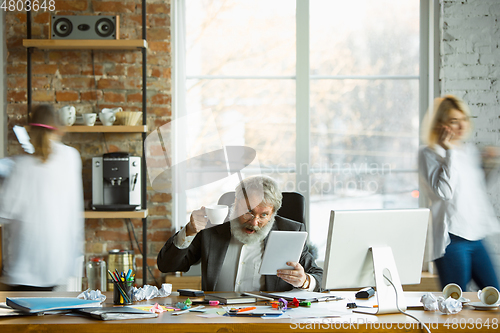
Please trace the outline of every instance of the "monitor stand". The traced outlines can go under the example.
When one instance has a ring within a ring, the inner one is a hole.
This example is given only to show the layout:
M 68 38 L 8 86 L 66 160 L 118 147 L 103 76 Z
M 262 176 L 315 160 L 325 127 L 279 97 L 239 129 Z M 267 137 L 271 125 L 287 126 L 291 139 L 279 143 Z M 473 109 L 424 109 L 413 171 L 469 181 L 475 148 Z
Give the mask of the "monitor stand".
M 406 304 L 400 279 L 394 259 L 393 253 L 391 248 L 387 246 L 375 247 L 370 248 L 372 253 L 374 272 L 376 287 L 376 295 L 378 302 L 378 308 L 369 309 L 363 308 L 356 308 L 353 312 L 368 314 L 382 314 L 399 313 L 398 306 L 401 311 L 406 311 Z M 389 279 L 394 284 L 395 288 L 390 284 L 390 282 L 385 279 Z M 398 291 L 396 295 L 395 289 Z

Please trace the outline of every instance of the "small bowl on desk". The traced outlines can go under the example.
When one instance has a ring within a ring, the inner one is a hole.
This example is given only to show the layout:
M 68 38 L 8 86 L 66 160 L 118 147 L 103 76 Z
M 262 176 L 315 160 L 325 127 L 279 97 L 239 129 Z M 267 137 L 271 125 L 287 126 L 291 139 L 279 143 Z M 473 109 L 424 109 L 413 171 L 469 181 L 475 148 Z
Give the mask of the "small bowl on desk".
M 116 112 L 115 117 L 116 115 L 116 121 L 117 125 L 132 126 L 136 126 L 139 121 L 142 115 L 142 112 L 128 111 L 119 111 L 121 112 Z

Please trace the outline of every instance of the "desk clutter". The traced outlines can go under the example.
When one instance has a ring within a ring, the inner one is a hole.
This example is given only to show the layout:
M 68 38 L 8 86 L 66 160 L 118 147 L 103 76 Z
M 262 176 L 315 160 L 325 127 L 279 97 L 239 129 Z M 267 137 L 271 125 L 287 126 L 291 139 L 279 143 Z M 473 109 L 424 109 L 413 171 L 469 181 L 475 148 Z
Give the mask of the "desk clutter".
M 87 290 L 76 297 L 11 297 L 7 294 L 5 306 L 0 304 L 0 317 L 27 316 L 39 316 L 47 314 L 70 315 L 108 321 L 130 319 L 158 319 L 160 323 L 170 321 L 166 316 L 188 316 L 194 321 L 194 316 L 207 319 L 211 318 L 232 317 L 246 318 L 259 317 L 264 319 L 309 320 L 321 318 L 349 318 L 354 315 L 369 321 L 372 315 L 355 313 L 356 308 L 373 308 L 378 306 L 376 297 L 362 298 L 356 297 L 356 292 L 336 292 L 312 293 L 295 289 L 287 292 L 267 293 L 262 292 L 246 293 L 203 293 L 198 290 L 182 290 L 184 294 L 189 293 L 190 297 L 171 292 L 171 285 L 165 284 L 159 289 L 155 286 L 133 287 L 129 297 L 127 288 L 122 284 L 134 281 L 132 271 L 120 272 L 116 271 L 107 273 L 114 278 L 115 291 L 107 293 L 112 299 L 106 300 L 106 296 L 98 290 Z M 456 292 L 455 286 L 449 296 L 443 292 L 435 295 L 427 292 L 415 292 L 405 293 L 405 300 L 409 310 L 423 312 L 442 312 L 451 318 L 463 309 L 472 310 L 491 311 L 495 315 L 499 310 L 498 291 L 487 286 L 476 295 L 480 301 L 472 302 L 463 295 L 474 298 L 476 294 Z M 247 303 L 248 298 L 253 298 L 253 302 Z M 46 295 L 58 295 L 47 291 Z M 216 300 L 212 295 L 221 296 Z M 29 291 L 23 294 L 30 295 Z

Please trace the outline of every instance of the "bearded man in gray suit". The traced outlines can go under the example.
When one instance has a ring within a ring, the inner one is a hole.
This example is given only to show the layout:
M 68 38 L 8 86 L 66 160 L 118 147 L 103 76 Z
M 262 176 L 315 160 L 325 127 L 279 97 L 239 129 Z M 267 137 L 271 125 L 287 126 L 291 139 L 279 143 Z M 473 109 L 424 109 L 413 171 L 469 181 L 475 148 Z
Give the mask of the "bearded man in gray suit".
M 193 212 L 187 225 L 168 240 L 159 253 L 157 259 L 158 268 L 163 272 L 188 271 L 191 266 L 201 260 L 202 286 L 203 291 L 234 291 L 238 292 L 263 290 L 270 291 L 286 291 L 295 288 L 300 288 L 316 292 L 320 288 L 323 271 L 317 266 L 307 247 L 304 246 L 299 262 L 286 262 L 290 269 L 279 270 L 276 275 L 262 275 L 258 273 L 269 232 L 273 230 L 298 231 L 305 231 L 304 224 L 275 215 L 282 203 L 282 195 L 275 180 L 266 176 L 255 176 L 247 178 L 238 184 L 235 191 L 235 202 L 230 212 L 230 221 L 210 228 L 206 228 L 208 221 L 204 207 Z

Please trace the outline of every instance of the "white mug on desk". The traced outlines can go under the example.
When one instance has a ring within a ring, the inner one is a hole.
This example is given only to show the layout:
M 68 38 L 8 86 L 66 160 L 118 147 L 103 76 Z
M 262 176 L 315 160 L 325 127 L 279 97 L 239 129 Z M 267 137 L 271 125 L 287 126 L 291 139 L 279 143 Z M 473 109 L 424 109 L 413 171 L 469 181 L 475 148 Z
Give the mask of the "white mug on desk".
M 105 126 L 109 126 L 113 125 L 113 124 L 116 119 L 114 112 L 103 112 L 99 113 L 99 118 L 103 125 Z
M 495 305 L 499 303 L 500 301 L 500 293 L 495 287 L 489 286 L 478 291 L 478 298 L 480 298 L 481 302 L 487 305 Z

